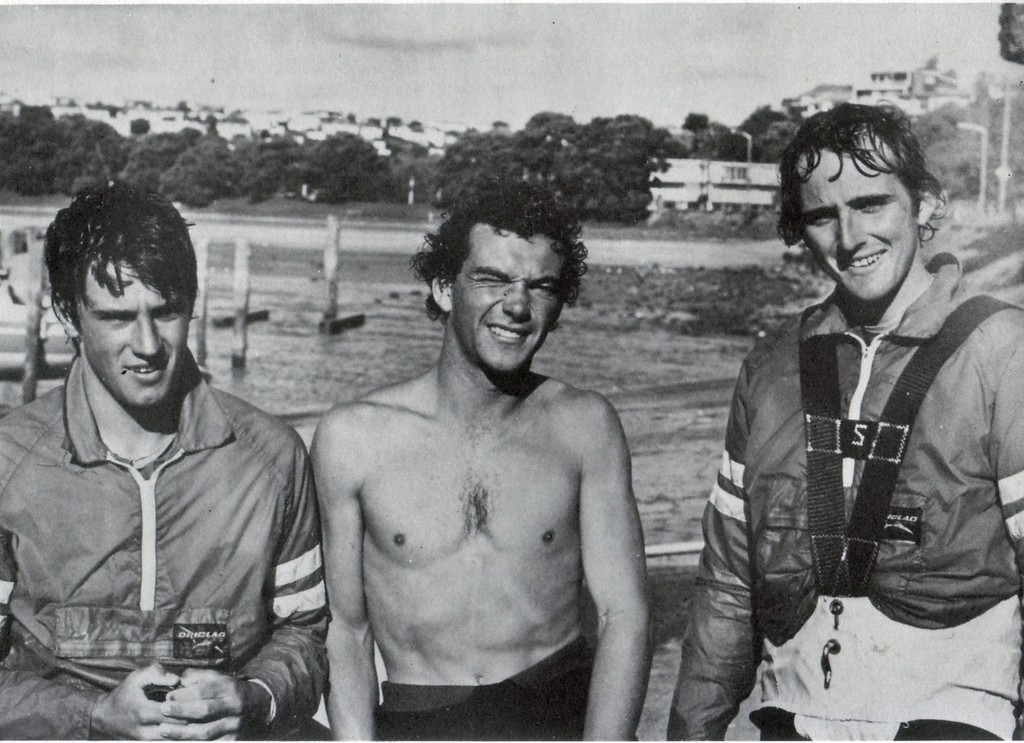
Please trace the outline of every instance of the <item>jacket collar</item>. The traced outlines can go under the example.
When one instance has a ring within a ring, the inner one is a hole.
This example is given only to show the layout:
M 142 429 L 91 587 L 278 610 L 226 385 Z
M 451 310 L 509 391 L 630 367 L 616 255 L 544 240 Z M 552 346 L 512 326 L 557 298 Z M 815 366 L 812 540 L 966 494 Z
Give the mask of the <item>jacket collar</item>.
M 233 438 L 234 431 L 230 421 L 216 400 L 212 390 L 202 377 L 190 353 L 184 361 L 181 372 L 181 384 L 187 388 L 181 407 L 176 437 L 177 447 L 188 453 L 221 446 Z M 64 387 L 64 409 L 65 447 L 77 462 L 84 464 L 95 464 L 106 460 L 108 451 L 101 438 L 86 394 L 84 380 L 84 361 L 78 356 L 70 367 Z
M 951 311 L 969 297 L 962 284 L 962 269 L 957 259 L 949 253 L 939 253 L 927 263 L 926 269 L 934 276 L 929 288 L 909 306 L 895 329 L 889 335 L 912 339 L 926 339 L 935 336 Z M 801 325 L 801 340 L 818 335 L 846 333 L 854 329 L 848 322 L 839 309 L 835 290 L 825 301 L 806 310 Z

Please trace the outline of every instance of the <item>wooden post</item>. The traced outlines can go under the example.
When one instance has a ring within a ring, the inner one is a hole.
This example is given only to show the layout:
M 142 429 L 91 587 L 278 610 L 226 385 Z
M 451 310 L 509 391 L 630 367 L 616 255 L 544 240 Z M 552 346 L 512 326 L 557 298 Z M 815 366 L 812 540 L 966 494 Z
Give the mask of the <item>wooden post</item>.
M 42 323 L 42 300 L 44 285 L 44 261 L 43 240 L 32 227 L 26 230 L 29 288 L 26 300 L 27 309 L 25 334 L 26 351 L 22 390 L 22 403 L 32 402 L 36 397 L 37 385 L 42 363 L 42 344 L 40 331 Z
M 195 305 L 196 320 L 194 338 L 195 360 L 201 368 L 205 367 L 207 350 L 206 336 L 208 317 L 208 291 L 209 239 L 204 237 L 198 240 L 196 246 L 197 274 L 197 293 Z
M 12 230 L 6 234 L 6 239 L 0 242 L 0 260 L 4 269 L 10 269 L 11 261 L 11 257 L 15 250 L 15 245 L 18 238 L 16 230 Z
M 321 331 L 337 317 L 338 305 L 338 274 L 341 233 L 341 227 L 338 217 L 330 214 L 327 219 L 327 238 L 323 254 L 324 274 L 326 287 L 325 308 L 320 326 Z
M 247 325 L 250 284 L 250 258 L 251 250 L 248 241 L 241 239 L 236 241 L 234 260 L 233 284 L 234 292 L 234 341 L 232 353 L 232 370 L 243 370 L 246 365 L 247 339 Z

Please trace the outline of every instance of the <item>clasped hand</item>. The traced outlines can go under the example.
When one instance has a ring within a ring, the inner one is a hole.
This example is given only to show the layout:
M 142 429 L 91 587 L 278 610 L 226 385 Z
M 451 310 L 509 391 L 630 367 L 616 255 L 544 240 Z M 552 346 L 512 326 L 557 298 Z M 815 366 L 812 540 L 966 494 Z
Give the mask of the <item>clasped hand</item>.
M 270 694 L 259 685 L 209 669 L 187 669 L 179 675 L 166 670 L 157 663 L 130 673 L 122 683 L 99 699 L 92 711 L 92 735 L 107 738 L 127 738 L 145 740 L 233 740 L 266 718 L 270 704 Z M 147 698 L 144 689 L 149 683 L 176 686 L 161 703 Z

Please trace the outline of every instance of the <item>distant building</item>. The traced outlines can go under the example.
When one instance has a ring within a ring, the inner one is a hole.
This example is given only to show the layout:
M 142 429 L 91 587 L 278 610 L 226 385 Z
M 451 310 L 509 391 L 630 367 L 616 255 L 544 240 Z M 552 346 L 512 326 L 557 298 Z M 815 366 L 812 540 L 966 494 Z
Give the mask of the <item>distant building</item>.
M 38 105 L 48 106 L 55 118 L 78 115 L 110 125 L 120 136 L 132 137 L 132 122 L 143 120 L 148 124 L 147 133 L 177 133 L 189 128 L 205 133 L 209 130 L 209 120 L 215 121 L 217 134 L 229 141 L 239 137 L 292 137 L 296 142 L 321 141 L 338 134 L 353 134 L 371 144 L 380 156 L 388 157 L 392 154 L 385 140 L 385 129 L 380 119 L 368 118 L 360 123 L 352 113 L 346 116 L 332 111 L 298 112 L 235 110 L 228 114 L 223 107 L 212 107 L 184 101 L 172 107 L 155 104 L 144 100 L 125 100 L 122 105 L 97 103 L 83 104 L 70 97 L 64 96 L 41 101 Z M 459 135 L 468 129 L 467 125 L 455 122 L 401 124 L 401 119 L 394 119 L 387 136 L 423 145 L 431 155 L 442 155 L 445 148 L 457 141 Z M 0 91 L 0 111 L 19 116 L 24 102 Z
M 820 112 L 829 110 L 839 103 L 850 101 L 854 96 L 853 85 L 844 85 L 822 84 L 797 97 L 784 99 L 781 104 L 784 111 L 790 115 L 797 115 L 806 118 Z
M 969 105 L 973 98 L 971 93 L 960 89 L 958 80 L 954 75 L 931 68 L 923 68 L 910 71 L 893 71 L 873 72 L 865 84 L 856 87 L 854 101 L 874 105 L 885 102 L 895 104 L 911 117 L 936 110 L 950 103 L 961 106 Z
M 827 84 L 818 86 L 796 97 L 783 99 L 782 107 L 785 112 L 806 118 L 821 111 L 826 111 L 843 102 L 851 102 L 873 105 L 884 103 L 895 105 L 911 117 L 934 111 L 948 104 L 963 106 L 969 105 L 974 98 L 970 92 L 962 90 L 954 73 L 941 72 L 930 65 L 926 67 L 912 70 L 887 70 L 871 72 L 866 79 L 850 85 Z
M 695 159 L 667 159 L 667 171 L 652 174 L 650 184 L 654 209 L 685 209 L 700 207 L 710 211 L 721 205 L 740 205 L 770 207 L 774 205 L 779 186 L 776 164 L 765 163 L 732 162 Z

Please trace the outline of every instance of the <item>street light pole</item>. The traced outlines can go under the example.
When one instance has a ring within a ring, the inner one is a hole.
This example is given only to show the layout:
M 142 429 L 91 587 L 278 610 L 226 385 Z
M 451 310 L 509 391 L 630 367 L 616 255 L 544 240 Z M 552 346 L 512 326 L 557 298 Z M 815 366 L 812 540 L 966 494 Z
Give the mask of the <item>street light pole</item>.
M 988 132 L 987 128 L 978 124 L 966 122 L 957 122 L 958 129 L 974 131 L 981 135 L 980 169 L 979 180 L 978 207 L 980 214 L 984 215 L 986 206 L 987 163 L 988 151 Z
M 730 130 L 734 134 L 741 136 L 746 139 L 746 163 L 752 163 L 752 142 L 753 138 L 752 135 L 744 131 L 735 128 Z
M 751 134 L 741 130 L 733 128 L 731 132 L 745 138 L 747 147 L 746 152 L 747 156 L 745 161 L 748 163 L 747 174 L 747 206 L 751 208 L 751 193 L 752 189 L 751 184 L 750 164 L 752 163 L 752 142 L 753 138 Z
M 1011 90 L 1009 79 L 1005 79 L 1004 84 L 1002 131 L 1000 146 L 1000 164 L 996 172 L 998 184 L 998 211 L 1001 215 L 1005 210 L 1008 182 L 1011 176 L 1009 165 L 1009 143 L 1011 107 Z

